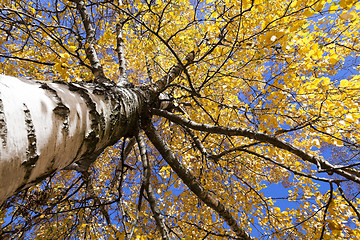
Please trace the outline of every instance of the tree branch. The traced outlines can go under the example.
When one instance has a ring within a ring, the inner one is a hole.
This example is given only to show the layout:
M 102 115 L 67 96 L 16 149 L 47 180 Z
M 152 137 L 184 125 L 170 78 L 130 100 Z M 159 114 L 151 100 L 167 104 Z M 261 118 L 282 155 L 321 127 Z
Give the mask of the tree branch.
M 156 109 L 152 109 L 152 113 L 156 115 L 164 117 L 169 120 L 173 122 L 190 128 L 195 130 L 202 131 L 210 133 L 227 135 L 228 136 L 242 136 L 251 139 L 259 141 L 268 143 L 276 147 L 287 151 L 299 157 L 303 160 L 317 165 L 319 170 L 328 170 L 328 172 L 334 172 L 346 178 L 347 179 L 360 184 L 360 172 L 352 168 L 348 169 L 341 169 L 342 166 L 334 165 L 322 158 L 318 157 L 306 152 L 305 151 L 274 136 L 263 133 L 258 132 L 251 130 L 238 127 L 230 127 L 216 126 L 208 124 L 200 124 L 193 121 L 189 119 L 186 119 L 176 114 L 171 113 L 164 110 Z
M 233 152 L 238 151 L 242 151 L 244 149 L 252 147 L 257 145 L 261 143 L 259 142 L 255 142 L 253 143 L 252 143 L 235 147 L 228 149 L 227 149 L 223 151 L 218 154 L 213 154 L 208 157 L 216 161 L 222 157 Z
M 38 64 L 49 66 L 54 66 L 55 64 L 56 63 L 51 63 L 39 61 L 37 60 L 25 58 L 14 56 L 9 56 L 2 54 L 0 54 L 0 57 L 8 59 L 14 59 L 24 61 L 26 61 Z
M 340 183 L 336 182 L 336 183 L 338 187 L 338 189 L 341 195 L 352 209 L 355 213 L 357 217 L 357 219 L 360 223 L 360 213 L 358 209 L 356 209 L 356 208 L 352 202 L 347 198 L 344 192 L 341 187 Z
M 118 84 L 123 84 L 125 85 L 128 81 L 127 79 L 126 68 L 125 49 L 123 35 L 123 30 L 124 20 L 119 20 L 117 24 L 116 25 L 116 37 L 117 43 L 115 51 L 117 52 L 119 64 L 119 71 Z
M 166 46 L 176 59 L 177 63 L 174 67 L 170 69 L 169 73 L 152 85 L 156 93 L 160 92 L 171 82 L 178 76 L 180 75 L 182 71 L 185 71 L 186 76 L 191 89 L 192 89 L 192 93 L 196 94 L 197 93 L 192 84 L 190 80 L 190 77 L 186 69 L 188 65 L 193 64 L 195 56 L 195 51 L 191 51 L 191 52 L 187 54 L 184 60 L 184 64 L 174 50 L 169 44 L 170 39 L 166 40 L 161 36 L 159 35 L 157 31 L 152 30 L 148 25 L 141 21 L 135 16 L 129 12 L 126 11 L 122 9 L 118 6 L 114 5 L 117 9 L 127 15 L 135 21 L 141 25 L 154 35 Z
M 127 240 L 131 240 L 135 231 L 135 229 L 137 225 L 139 219 L 141 208 L 142 201 L 144 189 L 144 183 L 143 181 L 142 184 L 140 188 L 138 200 L 138 204 L 137 207 L 134 221 L 132 222 L 132 226 L 129 235 L 124 239 Z M 144 181 L 144 179 L 142 180 Z
M 101 64 L 96 52 L 95 45 L 96 40 L 95 35 L 95 30 L 92 24 L 89 13 L 87 11 L 85 2 L 82 0 L 71 0 L 76 3 L 76 7 L 81 16 L 82 21 L 85 29 L 86 34 L 86 38 L 85 51 L 88 58 L 91 64 L 91 70 L 95 77 L 95 81 L 98 82 L 110 82 L 110 80 L 106 78 L 103 69 L 102 64 Z
M 136 136 L 136 138 L 138 145 L 140 153 L 141 160 L 143 165 L 143 182 L 146 192 L 148 196 L 147 201 L 148 201 L 157 225 L 162 237 L 162 239 L 170 239 L 168 231 L 161 213 L 160 209 L 157 204 L 155 194 L 152 187 L 150 180 L 151 176 L 151 171 L 149 159 L 148 160 L 146 149 L 144 138 L 140 132 L 138 132 Z
M 112 227 L 110 216 L 108 213 L 108 212 L 98 196 L 95 191 L 92 183 L 92 179 L 90 178 L 90 174 L 88 171 L 80 173 L 82 174 L 82 178 L 86 184 L 86 190 L 89 194 L 91 199 L 93 199 L 98 206 L 100 206 L 100 210 L 103 215 L 104 216 L 108 226 Z
M 313 179 L 319 181 L 326 182 L 330 182 L 335 180 L 319 177 L 313 176 L 309 174 L 306 174 L 302 172 L 298 171 L 294 169 L 291 169 L 291 167 L 276 161 L 270 158 L 257 153 L 256 152 L 245 149 L 239 149 L 239 151 L 245 152 L 249 154 L 253 155 L 259 158 L 261 158 L 274 164 L 291 172 L 296 175 Z
M 229 209 L 225 206 L 214 196 L 207 190 L 202 187 L 200 183 L 196 178 L 176 157 L 168 145 L 164 142 L 162 138 L 156 131 L 153 125 L 151 123 L 144 126 L 145 133 L 152 143 L 160 153 L 164 159 L 171 167 L 195 195 L 200 199 L 208 206 L 218 213 L 225 221 L 231 229 L 235 232 L 237 236 L 244 240 L 248 240 L 252 239 L 248 233 L 242 228 L 238 224 L 236 220 L 232 215 Z
M 120 178 L 120 185 L 122 181 L 122 177 L 121 176 L 127 171 L 123 172 L 124 167 L 128 167 L 128 165 L 124 164 L 124 163 L 126 159 L 130 153 L 132 149 L 135 144 L 135 137 L 131 137 L 126 146 L 121 152 L 121 156 L 116 167 L 114 176 L 113 177 L 110 184 L 110 189 L 111 187 L 112 189 Z M 126 139 L 123 139 L 124 142 L 122 143 L 123 145 Z
M 169 70 L 170 71 L 159 80 L 154 83 L 152 87 L 154 92 L 158 93 L 160 92 L 177 77 L 180 75 L 185 68 L 187 66 L 193 63 L 195 56 L 195 52 L 193 51 L 189 53 L 188 53 L 185 58 L 185 64 L 184 64 L 181 62 L 179 62 Z
M 325 232 L 326 226 L 326 220 L 327 212 L 329 208 L 331 203 L 333 200 L 333 186 L 332 182 L 329 182 L 330 186 L 330 190 L 329 195 L 330 193 L 329 199 L 325 207 L 323 219 L 323 228 L 322 226 L 321 234 L 319 240 L 322 240 Z

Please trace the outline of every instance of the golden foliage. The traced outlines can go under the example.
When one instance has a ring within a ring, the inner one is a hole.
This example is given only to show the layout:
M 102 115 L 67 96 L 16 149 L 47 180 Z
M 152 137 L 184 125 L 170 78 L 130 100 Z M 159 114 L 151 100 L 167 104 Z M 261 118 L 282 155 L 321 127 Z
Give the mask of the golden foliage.
M 187 1 L 183 0 L 165 1 L 157 0 L 151 1 L 129 0 L 121 4 L 117 1 L 109 2 L 87 2 L 96 32 L 96 49 L 107 77 L 116 81 L 119 65 L 116 53 L 116 22 L 124 21 L 123 31 L 129 80 L 137 85 L 145 85 L 160 79 L 174 63 L 182 60 L 186 54 L 194 50 L 196 54 L 195 62 L 165 90 L 174 97 L 174 103 L 185 111 L 182 116 L 200 123 L 229 127 L 240 127 L 268 134 L 337 164 L 337 159 L 325 151 L 330 147 L 351 157 L 359 152 L 360 136 L 359 88 L 360 84 L 359 65 L 359 2 L 354 0 L 297 0 Z M 215 161 L 206 158 L 194 145 L 189 134 L 181 127 L 165 119 L 158 119 L 156 126 L 181 162 L 199 179 L 203 187 L 210 191 L 229 207 L 241 227 L 257 238 L 298 239 L 360 239 L 359 198 L 350 199 L 351 205 L 342 195 L 334 178 L 329 177 L 327 185 L 308 176 L 319 176 L 317 167 L 284 150 L 277 148 L 266 142 L 257 142 L 248 138 L 195 132 L 205 148 L 212 156 L 240 146 L 257 155 L 240 150 L 228 152 Z M 86 46 L 82 21 L 72 1 L 15 1 L 1 1 L 0 67 L 1 73 L 18 76 L 28 76 L 41 80 L 83 81 L 93 78 L 85 51 Z M 28 234 L 35 239 L 49 239 L 70 236 L 87 239 L 122 239 L 135 221 L 142 174 L 138 151 L 134 150 L 125 161 L 128 166 L 123 182 L 121 200 L 116 203 L 117 187 L 109 187 L 121 152 L 120 144 L 106 150 L 93 167 L 93 187 L 102 202 L 107 202 L 105 209 L 109 214 L 112 223 L 104 221 L 103 213 L 92 199 L 86 204 L 82 200 L 88 196 L 77 176 L 63 171 L 51 180 L 52 190 L 46 198 L 46 207 L 26 204 L 34 209 L 31 216 L 36 222 Z M 231 230 L 216 213 L 199 200 L 183 183 L 149 143 L 148 152 L 152 167 L 152 183 L 171 236 L 183 239 L 199 239 L 207 236 L 214 240 L 233 236 Z M 160 239 L 149 205 L 143 203 L 134 236 L 138 239 Z M 21 206 L 15 204 L 11 212 L 1 212 L 2 219 L 19 213 Z M 275 185 L 283 191 L 280 196 L 273 195 L 266 189 Z M 2 227 L 17 229 L 16 220 L 7 225 L 1 220 Z M 349 158 L 341 164 L 352 164 L 356 161 Z M 75 189 L 63 193 L 72 182 Z M 44 189 L 45 183 L 36 191 Z

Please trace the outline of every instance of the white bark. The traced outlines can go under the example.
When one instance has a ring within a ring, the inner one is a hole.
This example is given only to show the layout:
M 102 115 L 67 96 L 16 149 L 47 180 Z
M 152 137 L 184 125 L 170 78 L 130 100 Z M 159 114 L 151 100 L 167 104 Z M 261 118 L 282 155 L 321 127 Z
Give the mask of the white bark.
M 74 162 L 80 163 L 82 167 L 86 167 L 108 146 L 115 143 L 118 139 L 126 135 L 136 127 L 141 106 L 141 102 L 135 90 L 95 84 L 40 82 L 0 75 L 0 203 L 16 192 L 39 181 L 53 172 L 63 168 Z

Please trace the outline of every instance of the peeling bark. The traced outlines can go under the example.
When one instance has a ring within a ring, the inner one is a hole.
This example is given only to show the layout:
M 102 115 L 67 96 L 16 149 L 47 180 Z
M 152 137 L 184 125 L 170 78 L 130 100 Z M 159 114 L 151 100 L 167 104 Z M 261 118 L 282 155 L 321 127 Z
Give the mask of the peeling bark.
M 64 105 L 61 99 L 58 95 L 56 91 L 57 90 L 52 89 L 49 85 L 45 83 L 41 83 L 41 85 L 40 87 L 47 90 L 53 94 L 56 101 L 57 101 L 57 105 L 53 110 L 54 113 L 63 119 L 63 130 L 67 132 L 68 132 L 68 125 L 69 119 L 68 119 L 70 111 L 69 108 Z
M 66 168 L 81 171 L 86 171 L 90 165 L 105 148 L 116 143 L 120 138 L 133 136 L 139 121 L 140 113 L 148 115 L 148 111 L 142 111 L 143 105 L 150 107 L 155 105 L 159 107 L 159 95 L 166 85 L 170 83 L 184 71 L 185 67 L 193 63 L 196 54 L 192 52 L 185 57 L 185 63 L 178 62 L 159 80 L 153 84 L 139 88 L 131 86 L 118 86 L 101 75 L 101 66 L 94 82 L 90 83 L 43 82 L 0 75 L 0 203 L 13 194 L 42 180 L 57 170 Z M 87 41 L 92 39 L 90 26 L 86 20 L 86 12 L 82 1 L 75 1 L 79 11 L 85 14 L 83 20 L 85 27 L 89 27 L 87 34 Z M 97 69 L 95 60 L 91 67 Z M 93 53 L 87 57 L 96 57 Z
M 130 135 L 132 130 L 137 126 L 143 100 L 141 91 L 134 88 L 124 88 L 118 87 L 114 84 L 106 85 L 102 83 L 79 83 L 45 82 L 33 81 L 0 75 L 0 82 L 0 202 L 20 190 L 37 183 L 57 170 L 62 169 L 73 163 L 77 164 L 79 169 L 86 170 L 95 159 L 106 147 L 115 144 L 121 137 Z
M 1 98 L 1 91 L 0 93 L 0 144 L 5 147 L 6 145 L 6 139 L 7 129 L 5 117 L 3 105 Z M 0 158 L 1 156 L 1 151 L 0 153 Z
M 37 139 L 30 111 L 25 103 L 23 104 L 24 108 L 25 123 L 27 134 L 27 141 L 28 145 L 26 151 L 26 159 L 21 163 L 24 167 L 25 165 L 26 171 L 25 176 L 23 180 L 24 184 L 21 185 L 25 185 L 31 174 L 32 170 L 35 166 L 36 163 L 39 158 L 39 156 L 37 152 Z

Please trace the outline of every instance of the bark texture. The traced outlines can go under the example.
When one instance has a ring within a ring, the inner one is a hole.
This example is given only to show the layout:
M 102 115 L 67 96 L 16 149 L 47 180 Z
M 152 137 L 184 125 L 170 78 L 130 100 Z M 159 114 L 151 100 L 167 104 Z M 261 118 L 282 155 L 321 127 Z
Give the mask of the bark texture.
M 73 163 L 80 169 L 86 169 L 106 147 L 113 144 L 122 137 L 131 134 L 131 130 L 136 129 L 142 105 L 141 91 L 133 88 L 122 88 L 115 85 L 98 83 L 81 83 L 41 82 L 0 75 L 0 202 L 18 191 L 40 181 L 57 170 L 62 169 Z

